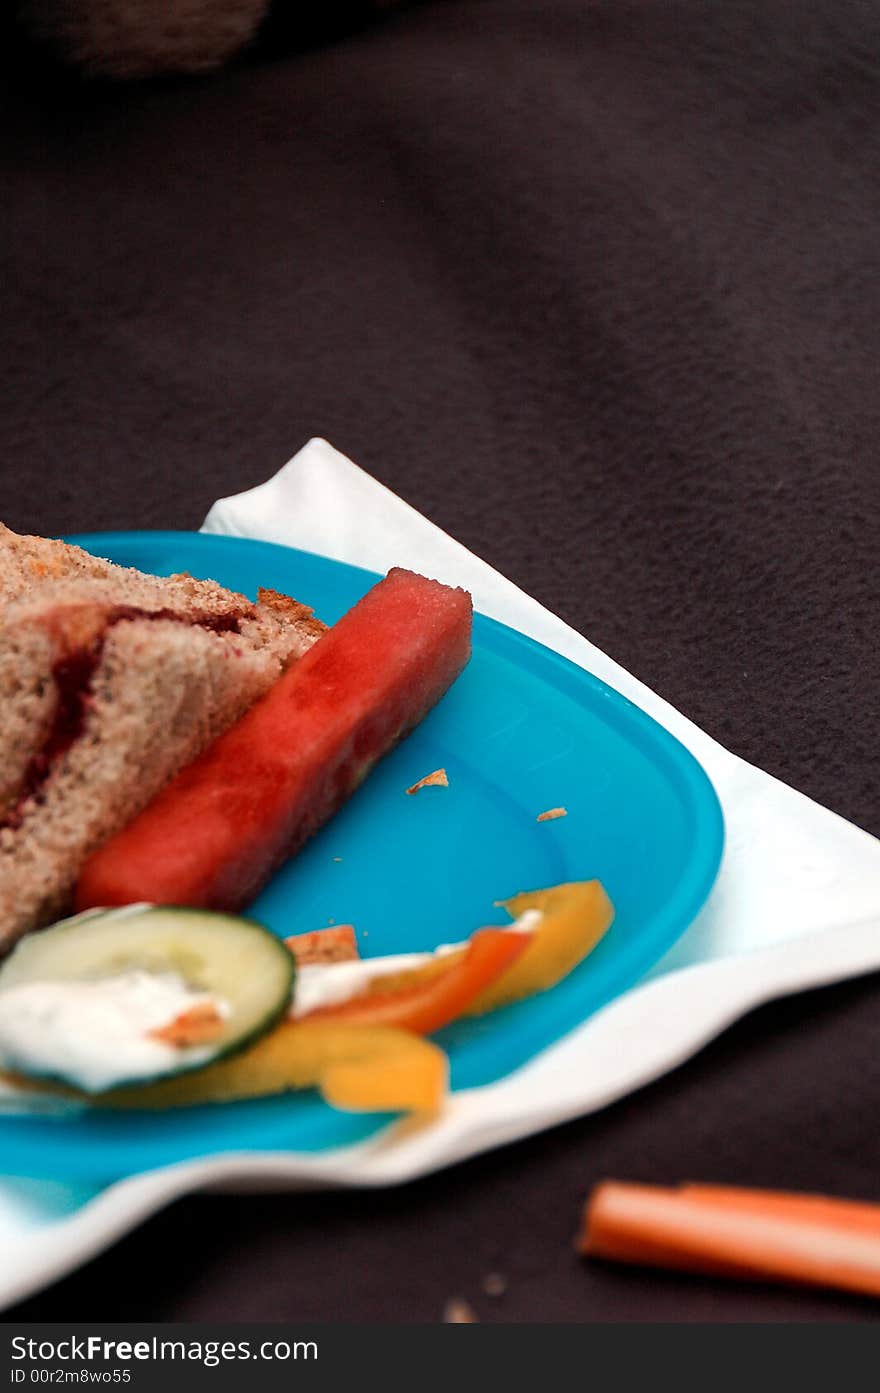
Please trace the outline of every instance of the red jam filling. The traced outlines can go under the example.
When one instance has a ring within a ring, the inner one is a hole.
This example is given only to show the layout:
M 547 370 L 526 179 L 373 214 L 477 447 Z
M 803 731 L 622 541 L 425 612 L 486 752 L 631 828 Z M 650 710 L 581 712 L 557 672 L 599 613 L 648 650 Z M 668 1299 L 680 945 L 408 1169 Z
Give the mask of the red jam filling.
M 118 622 L 135 619 L 176 621 L 219 633 L 239 632 L 243 612 L 201 616 L 195 618 L 185 617 L 169 609 L 146 611 L 133 606 L 118 606 L 109 615 L 103 632 L 90 646 L 79 649 L 57 660 L 52 667 L 52 676 L 58 694 L 51 723 L 40 748 L 29 761 L 16 802 L 0 820 L 0 827 L 15 828 L 21 824 L 27 804 L 38 795 L 55 765 L 83 733 L 92 697 L 92 682 L 108 632 Z

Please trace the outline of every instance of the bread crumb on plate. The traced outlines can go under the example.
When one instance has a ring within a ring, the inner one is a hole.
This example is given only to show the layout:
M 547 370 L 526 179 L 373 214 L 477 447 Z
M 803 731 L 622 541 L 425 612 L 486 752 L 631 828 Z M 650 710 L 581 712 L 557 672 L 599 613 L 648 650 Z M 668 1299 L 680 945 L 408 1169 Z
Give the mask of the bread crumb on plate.
M 449 783 L 445 768 L 440 768 L 427 775 L 406 789 L 407 795 L 412 795 L 426 787 L 448 787 Z
M 555 820 L 567 816 L 567 810 L 563 807 L 554 807 L 538 814 L 536 820 L 540 822 Z
M 301 966 L 317 963 L 330 963 L 356 960 L 360 957 L 354 927 L 349 924 L 340 924 L 333 927 L 290 936 L 284 939 L 286 945 Z

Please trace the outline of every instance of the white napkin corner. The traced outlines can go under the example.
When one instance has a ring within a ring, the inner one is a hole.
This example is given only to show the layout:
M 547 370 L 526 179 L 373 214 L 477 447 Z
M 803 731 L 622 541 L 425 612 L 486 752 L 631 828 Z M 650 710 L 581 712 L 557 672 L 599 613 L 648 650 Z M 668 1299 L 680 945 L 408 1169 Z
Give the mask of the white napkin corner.
M 726 846 L 717 883 L 697 920 L 647 978 L 517 1072 L 489 1087 L 455 1093 L 440 1118 L 423 1128 L 394 1127 L 356 1147 L 320 1155 L 258 1154 L 208 1158 L 119 1182 L 102 1191 L 18 1181 L 0 1182 L 0 1306 L 19 1299 L 86 1260 L 175 1197 L 198 1187 L 273 1188 L 380 1185 L 404 1181 L 604 1105 L 680 1063 L 738 1016 L 763 1000 L 880 968 L 880 842 L 732 754 L 582 637 L 321 439 L 312 440 L 269 481 L 247 492 L 215 502 L 204 523 L 204 532 L 274 541 L 381 572 L 399 564 L 469 588 L 478 610 L 518 629 L 597 675 L 652 715 L 694 753 L 714 783 L 725 815 Z

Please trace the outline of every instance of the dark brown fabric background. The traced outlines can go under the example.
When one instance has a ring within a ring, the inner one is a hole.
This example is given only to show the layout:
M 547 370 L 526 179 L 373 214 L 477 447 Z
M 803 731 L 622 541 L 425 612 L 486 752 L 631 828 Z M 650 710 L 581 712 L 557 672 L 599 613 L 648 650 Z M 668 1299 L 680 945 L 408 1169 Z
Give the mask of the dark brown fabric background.
M 321 433 L 600 645 L 733 749 L 878 834 L 877 588 L 880 269 L 880 11 L 852 0 L 729 0 L 717 5 L 688 0 L 451 0 L 398 13 L 333 45 L 263 56 L 209 80 L 106 92 L 14 75 L 3 106 L 0 516 L 19 531 L 198 526 L 213 498 L 262 481 L 312 434 Z M 820 1189 L 880 1199 L 880 985 L 870 979 L 763 1009 L 674 1075 L 604 1113 L 393 1193 L 310 1197 L 198 1197 L 179 1203 L 79 1273 L 14 1311 L 14 1319 L 212 1318 L 437 1321 L 449 1296 L 466 1297 L 484 1321 L 871 1319 L 874 1309 L 853 1300 L 584 1266 L 570 1250 L 582 1197 L 596 1178 L 701 1179 Z M 508 1279 L 502 1298 L 482 1292 L 489 1271 Z

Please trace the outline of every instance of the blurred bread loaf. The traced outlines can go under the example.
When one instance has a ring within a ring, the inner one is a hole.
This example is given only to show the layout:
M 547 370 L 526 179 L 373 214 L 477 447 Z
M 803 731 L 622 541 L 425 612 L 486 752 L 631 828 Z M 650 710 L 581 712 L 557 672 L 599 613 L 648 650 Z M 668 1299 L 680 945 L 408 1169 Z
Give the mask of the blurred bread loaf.
M 19 0 L 21 23 L 32 36 L 51 47 L 68 62 L 90 74 L 118 78 L 140 78 L 159 74 L 194 73 L 219 67 L 251 41 L 268 9 L 269 0 Z
M 325 4 L 305 4 L 300 0 L 12 0 L 22 29 L 67 64 L 95 78 L 134 79 L 177 74 L 194 74 L 214 70 L 257 43 L 263 52 L 283 52 L 334 41 L 359 28 L 377 14 L 402 5 L 406 0 L 331 0 Z

